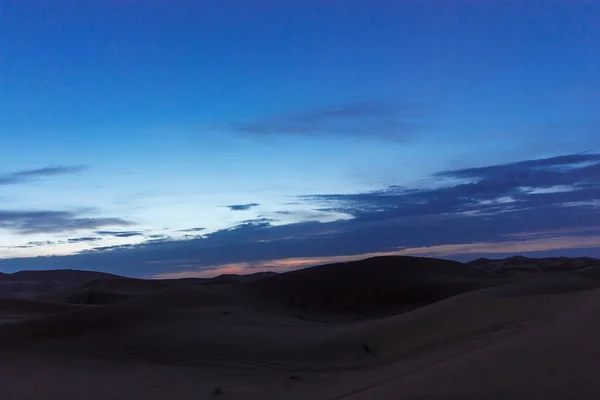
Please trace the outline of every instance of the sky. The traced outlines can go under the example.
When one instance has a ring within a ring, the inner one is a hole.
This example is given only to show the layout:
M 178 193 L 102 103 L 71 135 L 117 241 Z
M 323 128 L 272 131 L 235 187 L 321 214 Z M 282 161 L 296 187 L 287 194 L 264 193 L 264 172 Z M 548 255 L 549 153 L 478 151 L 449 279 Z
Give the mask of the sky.
M 0 0 L 0 271 L 61 268 L 92 269 L 139 277 L 185 277 L 288 269 L 384 254 L 431 256 L 467 260 L 481 256 L 532 255 L 600 256 L 600 1 L 422 0 L 276 0 L 88 0 Z

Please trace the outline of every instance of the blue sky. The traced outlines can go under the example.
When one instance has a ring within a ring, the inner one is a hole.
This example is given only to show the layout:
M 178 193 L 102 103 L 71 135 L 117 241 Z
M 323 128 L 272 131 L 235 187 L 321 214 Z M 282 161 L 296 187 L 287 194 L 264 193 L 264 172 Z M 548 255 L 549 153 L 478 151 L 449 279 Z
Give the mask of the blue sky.
M 0 260 L 0 270 L 31 268 L 95 268 L 134 276 L 213 274 L 219 272 L 286 268 L 348 257 L 394 252 L 464 258 L 482 254 L 597 254 L 600 243 L 596 238 L 600 117 L 600 1 L 388 1 L 278 0 L 134 1 L 0 0 Z

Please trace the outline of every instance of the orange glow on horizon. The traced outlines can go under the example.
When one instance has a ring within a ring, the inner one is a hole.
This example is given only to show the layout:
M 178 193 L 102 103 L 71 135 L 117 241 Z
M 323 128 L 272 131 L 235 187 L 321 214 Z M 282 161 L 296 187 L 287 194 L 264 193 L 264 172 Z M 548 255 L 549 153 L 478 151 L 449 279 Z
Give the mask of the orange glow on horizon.
M 269 271 L 282 272 L 324 264 L 352 261 L 379 256 L 412 256 L 439 257 L 459 255 L 494 253 L 501 254 L 515 254 L 543 251 L 592 248 L 600 247 L 600 235 L 594 236 L 580 236 L 545 238 L 517 241 L 483 242 L 460 244 L 452 244 L 411 248 L 388 252 L 376 252 L 353 255 L 326 256 L 320 257 L 300 257 L 225 264 L 212 267 L 208 270 L 203 267 L 198 267 L 192 270 L 173 273 L 160 274 L 151 277 L 157 279 L 171 279 L 195 277 L 200 278 L 207 278 L 225 274 L 246 274 Z

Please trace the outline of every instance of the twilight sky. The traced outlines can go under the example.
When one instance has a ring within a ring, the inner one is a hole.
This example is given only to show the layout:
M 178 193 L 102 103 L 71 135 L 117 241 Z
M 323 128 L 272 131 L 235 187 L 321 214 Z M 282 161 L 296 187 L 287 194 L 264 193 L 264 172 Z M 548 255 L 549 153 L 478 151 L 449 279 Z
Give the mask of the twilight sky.
M 96 269 L 133 276 L 205 276 L 228 272 L 278 270 L 379 254 L 404 254 L 469 259 L 482 255 L 600 255 L 600 0 L 543 1 L 325 0 L 85 0 L 0 0 L 0 271 L 57 268 Z

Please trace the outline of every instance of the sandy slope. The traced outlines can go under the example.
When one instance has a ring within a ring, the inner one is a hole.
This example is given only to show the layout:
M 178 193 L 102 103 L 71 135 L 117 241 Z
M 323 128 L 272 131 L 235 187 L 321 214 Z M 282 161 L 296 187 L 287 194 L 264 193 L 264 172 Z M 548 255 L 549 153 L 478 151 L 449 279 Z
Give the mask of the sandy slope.
M 600 388 L 597 382 L 597 372 L 600 367 L 600 348 L 597 343 L 600 327 L 597 316 L 600 311 L 600 291 L 596 290 L 576 299 L 562 298 L 565 305 L 564 311 L 531 325 L 526 329 L 491 345 L 460 353 L 426 368 L 407 375 L 393 375 L 375 385 L 346 398 L 355 400 L 377 398 L 417 398 L 421 399 L 460 398 L 503 399 L 507 398 L 540 399 L 600 398 Z M 576 302 L 567 307 L 568 300 Z
M 600 290 L 597 281 L 577 272 L 583 267 L 508 279 L 505 273 L 491 275 L 478 267 L 442 261 L 401 258 L 320 267 L 262 279 L 229 278 L 206 285 L 204 281 L 148 281 L 124 279 L 100 280 L 79 289 L 83 300 L 93 291 L 92 299 L 103 293 L 129 294 L 115 301 L 71 304 L 72 294 L 61 303 L 26 300 L 0 300 L 0 314 L 23 316 L 0 326 L 0 374 L 2 398 L 119 399 L 144 398 L 202 399 L 207 398 L 256 399 L 380 399 L 427 398 L 536 398 L 600 397 L 600 386 L 595 384 L 595 371 L 600 365 L 600 348 L 596 343 L 600 326 L 595 317 L 600 310 Z M 399 314 L 390 315 L 390 310 L 408 305 L 421 307 Z M 305 307 L 289 300 L 290 296 L 307 303 Z M 405 293 L 416 293 L 414 300 Z

